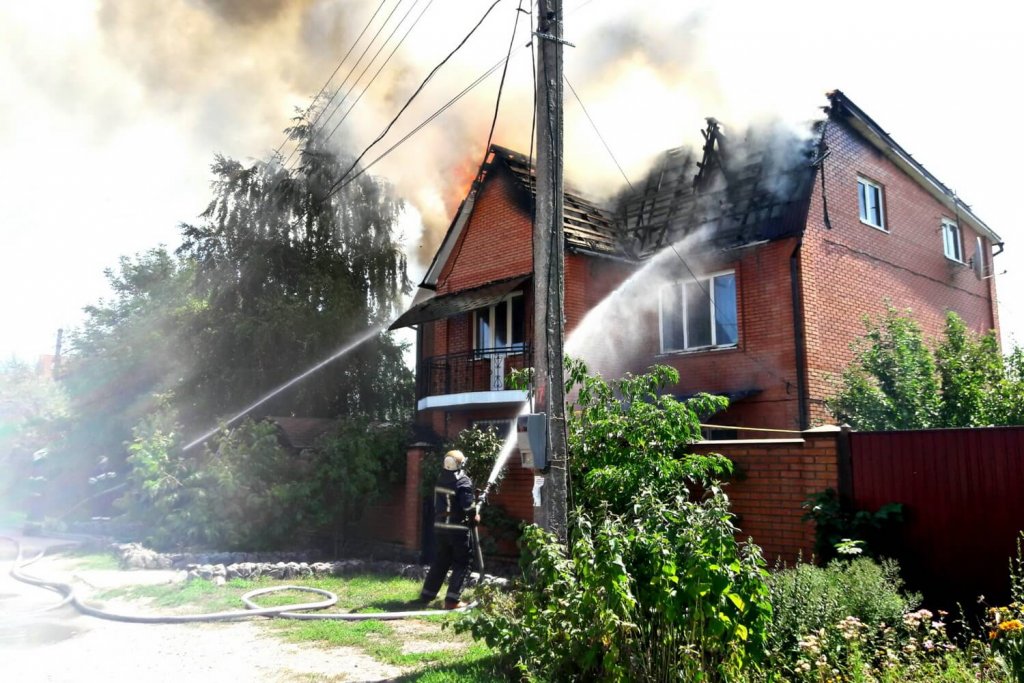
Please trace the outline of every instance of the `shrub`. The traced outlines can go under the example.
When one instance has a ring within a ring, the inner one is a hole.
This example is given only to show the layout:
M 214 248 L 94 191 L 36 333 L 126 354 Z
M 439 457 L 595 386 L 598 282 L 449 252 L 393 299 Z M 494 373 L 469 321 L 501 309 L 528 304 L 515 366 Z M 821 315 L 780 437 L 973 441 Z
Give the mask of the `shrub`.
M 1021 542 L 1024 537 L 1023 533 L 1017 540 L 1016 557 L 1010 560 L 1011 602 L 1008 606 L 993 607 L 988 610 L 986 627 L 988 640 L 1004 670 L 1016 681 L 1024 681 L 1024 549 Z
M 802 506 L 808 511 L 802 516 L 805 521 L 813 521 L 815 525 L 815 553 L 819 561 L 826 562 L 843 553 L 844 548 L 857 554 L 864 549 L 871 556 L 876 557 L 887 549 L 893 529 L 904 520 L 903 504 L 897 503 L 887 503 L 874 512 L 867 510 L 855 510 L 841 500 L 835 489 L 829 488 L 810 497 Z
M 784 569 L 771 575 L 769 586 L 773 617 L 769 638 L 771 652 L 791 667 L 800 650 L 798 644 L 805 636 L 834 628 L 848 617 L 856 618 L 870 634 L 878 635 L 885 627 L 900 623 L 902 616 L 917 606 L 918 596 L 903 593 L 897 565 L 894 561 L 885 561 L 880 564 L 868 558 L 858 558 L 850 562 L 836 561 L 824 567 L 801 563 L 790 569 Z
M 658 393 L 666 383 L 679 381 L 674 369 L 657 367 L 649 374 L 609 383 L 587 375 L 584 365 L 570 362 L 568 391 L 578 390 L 574 409 L 568 412 L 569 446 L 576 511 L 571 515 L 568 548 L 537 527 L 527 527 L 522 538 L 522 576 L 508 593 L 483 592 L 480 609 L 460 625 L 495 648 L 527 680 L 648 680 L 735 680 L 745 666 L 756 666 L 764 652 L 770 609 L 760 550 L 737 543 L 727 498 L 715 479 L 729 467 L 721 456 L 687 456 L 685 446 L 699 438 L 699 410 L 722 407 L 723 400 L 708 396 L 684 403 Z
M 231 550 L 258 550 L 291 548 L 319 538 L 341 542 L 346 526 L 360 517 L 366 506 L 387 490 L 394 478 L 406 438 L 405 426 L 372 424 L 364 420 L 351 419 L 340 422 L 309 455 L 295 457 L 280 447 L 276 425 L 247 420 L 234 429 L 224 431 L 200 451 L 182 451 L 180 435 L 169 414 L 157 414 L 136 427 L 134 442 L 130 445 L 128 491 L 118 502 L 131 520 L 143 523 L 147 543 L 160 550 L 186 547 Z
M 756 550 L 736 545 L 724 497 L 719 494 L 699 503 L 680 496 L 666 502 L 645 490 L 636 498 L 644 513 L 636 517 L 608 514 L 594 518 L 582 511 L 573 517 L 569 550 L 536 526 L 527 527 L 523 536 L 523 575 L 510 594 L 484 595 L 482 608 L 460 625 L 495 648 L 526 678 L 533 680 L 700 680 L 732 680 L 745 666 L 758 662 L 763 652 L 770 611 L 760 557 Z

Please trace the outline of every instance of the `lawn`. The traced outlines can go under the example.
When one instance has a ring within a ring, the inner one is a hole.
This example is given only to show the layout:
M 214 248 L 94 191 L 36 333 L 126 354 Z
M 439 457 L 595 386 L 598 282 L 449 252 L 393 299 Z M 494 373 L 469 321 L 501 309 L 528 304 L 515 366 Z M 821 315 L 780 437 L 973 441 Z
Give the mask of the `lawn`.
M 407 682 L 448 683 L 459 681 L 497 681 L 506 680 L 493 672 L 493 652 L 483 644 L 473 642 L 469 635 L 455 633 L 452 625 L 461 615 L 453 614 L 392 621 L 369 620 L 356 622 L 336 621 L 297 621 L 281 619 L 266 620 L 265 625 L 276 635 L 287 641 L 313 643 L 323 647 L 343 646 L 356 648 L 379 661 L 410 670 L 399 680 Z M 297 578 L 285 581 L 234 579 L 221 586 L 201 580 L 166 585 L 122 587 L 97 593 L 92 600 L 100 602 L 113 599 L 146 602 L 146 612 L 199 613 L 244 609 L 241 595 L 255 589 L 287 585 L 318 588 L 337 594 L 338 604 L 320 613 L 368 613 L 410 610 L 409 602 L 420 591 L 420 581 L 368 574 L 350 577 Z M 319 599 L 302 591 L 284 591 L 258 597 L 257 604 L 268 607 Z

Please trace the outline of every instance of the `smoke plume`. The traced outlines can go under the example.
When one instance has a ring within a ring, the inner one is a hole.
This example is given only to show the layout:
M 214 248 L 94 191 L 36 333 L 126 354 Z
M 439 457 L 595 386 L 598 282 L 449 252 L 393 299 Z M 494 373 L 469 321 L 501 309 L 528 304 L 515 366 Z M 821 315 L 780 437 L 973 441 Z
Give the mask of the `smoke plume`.
M 100 0 L 98 19 L 107 51 L 132 71 L 142 89 L 145 106 L 169 111 L 213 151 L 241 158 L 260 158 L 277 148 L 294 113 L 306 107 L 378 7 L 376 0 L 167 0 L 158 4 Z M 718 24 L 708 5 L 686 10 L 666 2 L 642 14 L 612 3 L 566 8 L 567 37 L 579 47 L 566 49 L 565 72 L 628 176 L 638 178 L 663 149 L 698 140 L 697 132 L 705 114 L 729 117 L 731 111 L 756 116 L 729 98 L 708 61 L 708 39 Z M 469 31 L 486 5 L 440 0 L 434 4 L 386 2 L 329 87 L 352 91 L 341 113 L 362 93 L 373 73 L 410 27 L 408 38 L 358 101 L 333 139 L 356 153 L 379 133 L 429 71 Z M 421 234 L 405 235 L 411 257 L 428 262 L 481 158 L 493 111 L 499 73 L 494 75 L 370 171 L 390 180 L 423 221 Z M 428 86 L 387 137 L 365 157 L 369 162 L 505 56 L 517 7 L 503 1 L 476 34 Z M 566 169 L 573 183 L 599 198 L 613 195 L 625 183 L 571 93 L 566 102 Z M 521 12 L 494 142 L 528 153 L 533 107 L 533 81 L 530 50 L 523 47 L 530 39 L 530 17 Z M 375 32 L 383 30 L 343 87 L 342 82 Z M 382 52 L 359 82 L 356 78 L 380 46 Z M 340 112 L 327 124 L 330 131 L 341 116 Z M 393 39 L 383 43 L 397 25 Z

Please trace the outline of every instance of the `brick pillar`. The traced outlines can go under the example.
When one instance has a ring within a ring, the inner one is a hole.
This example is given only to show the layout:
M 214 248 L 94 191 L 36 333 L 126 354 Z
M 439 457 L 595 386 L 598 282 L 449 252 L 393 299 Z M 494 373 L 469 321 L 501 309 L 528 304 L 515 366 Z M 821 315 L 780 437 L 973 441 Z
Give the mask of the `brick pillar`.
M 402 523 L 402 542 L 405 549 L 414 550 L 419 549 L 420 533 L 420 517 L 421 505 L 420 486 L 422 463 L 428 452 L 428 445 L 423 443 L 416 443 L 409 446 L 407 450 L 405 489 L 403 502 Z

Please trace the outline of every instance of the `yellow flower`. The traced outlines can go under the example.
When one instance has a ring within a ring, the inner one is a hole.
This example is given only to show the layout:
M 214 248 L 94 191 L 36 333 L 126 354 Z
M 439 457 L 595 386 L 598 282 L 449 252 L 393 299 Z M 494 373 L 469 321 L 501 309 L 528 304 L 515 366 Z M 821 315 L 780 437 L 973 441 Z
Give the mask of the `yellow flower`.
M 990 640 L 995 640 L 999 633 L 995 630 L 991 630 L 988 635 Z
M 1010 631 L 1018 631 L 1024 629 L 1024 623 L 1016 619 L 1006 621 L 1002 622 L 998 625 L 999 630 L 1007 632 Z

